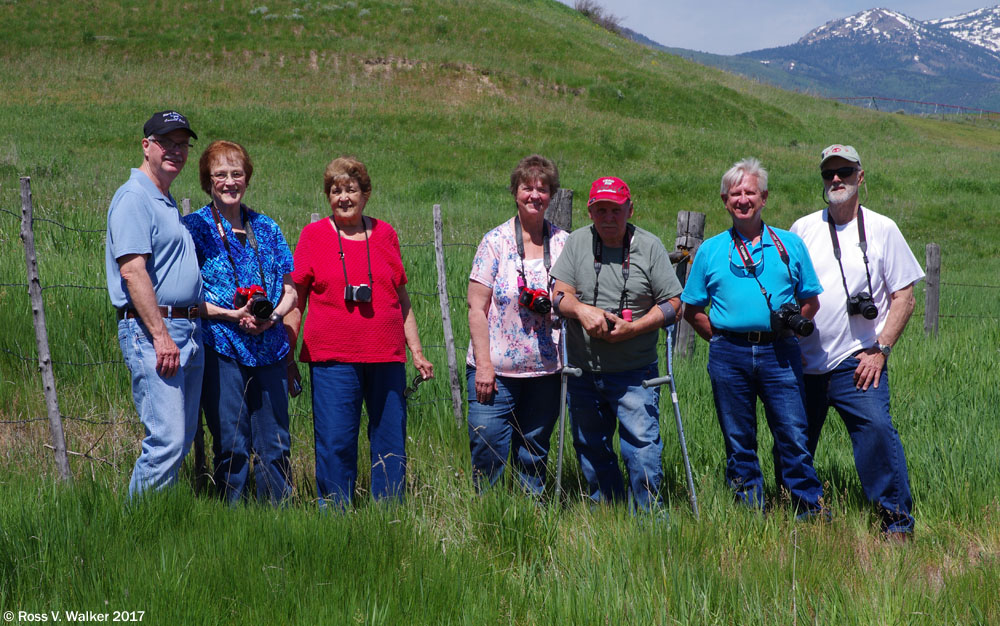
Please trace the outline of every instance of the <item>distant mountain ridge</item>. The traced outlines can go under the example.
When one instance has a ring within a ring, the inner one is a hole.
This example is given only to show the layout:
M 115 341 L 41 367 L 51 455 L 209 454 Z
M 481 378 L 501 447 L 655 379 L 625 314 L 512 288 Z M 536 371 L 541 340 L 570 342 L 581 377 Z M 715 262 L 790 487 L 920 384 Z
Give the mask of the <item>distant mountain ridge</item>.
M 791 45 L 726 56 L 658 46 L 680 56 L 789 89 L 827 96 L 877 96 L 1000 110 L 1000 10 L 999 6 L 972 11 L 953 17 L 924 21 L 917 20 L 897 11 L 875 8 L 827 23 L 811 31 Z M 639 35 L 633 38 L 650 46 L 650 40 Z

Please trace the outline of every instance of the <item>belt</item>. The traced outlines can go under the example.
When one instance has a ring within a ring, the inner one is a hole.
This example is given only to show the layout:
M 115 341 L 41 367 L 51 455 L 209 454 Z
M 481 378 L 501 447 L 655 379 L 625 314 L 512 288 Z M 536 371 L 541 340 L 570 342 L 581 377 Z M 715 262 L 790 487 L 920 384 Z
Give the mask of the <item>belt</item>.
M 158 306 L 161 316 L 170 319 L 195 319 L 200 317 L 200 310 L 197 305 L 184 307 L 171 306 Z M 117 320 L 139 318 L 139 314 L 133 307 L 125 307 L 117 310 Z
M 792 331 L 787 329 L 779 331 L 760 331 L 738 332 L 723 329 L 713 328 L 713 333 L 722 335 L 728 338 L 736 339 L 754 344 L 772 343 L 776 340 L 792 336 Z

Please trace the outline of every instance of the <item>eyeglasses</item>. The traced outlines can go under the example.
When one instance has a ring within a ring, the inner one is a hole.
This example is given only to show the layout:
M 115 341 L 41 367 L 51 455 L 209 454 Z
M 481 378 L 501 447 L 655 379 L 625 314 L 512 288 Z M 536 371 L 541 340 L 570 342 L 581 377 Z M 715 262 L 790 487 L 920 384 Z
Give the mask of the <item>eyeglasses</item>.
M 856 172 L 858 171 L 858 168 L 848 166 L 835 169 L 825 169 L 821 171 L 822 178 L 827 181 L 832 181 L 835 175 L 842 180 L 849 178 Z
M 187 151 L 191 146 L 191 144 L 187 142 L 181 143 L 177 143 L 165 138 L 151 138 L 151 141 L 160 146 L 163 150 L 168 152 L 176 150 Z
M 210 175 L 212 179 L 219 182 L 223 182 L 230 178 L 234 181 L 242 181 L 245 177 L 245 172 L 241 171 L 235 171 L 231 172 L 217 172 Z

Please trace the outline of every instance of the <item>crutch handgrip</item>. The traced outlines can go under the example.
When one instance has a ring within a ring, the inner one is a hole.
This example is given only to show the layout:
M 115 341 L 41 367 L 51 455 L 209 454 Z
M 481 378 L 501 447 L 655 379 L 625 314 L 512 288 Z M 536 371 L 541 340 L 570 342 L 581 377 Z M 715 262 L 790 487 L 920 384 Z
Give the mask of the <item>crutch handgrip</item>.
M 564 377 L 569 376 L 579 377 L 582 376 L 583 372 L 581 368 L 571 367 L 568 366 L 561 368 L 561 373 Z
M 647 380 L 643 380 L 641 383 L 642 387 L 645 388 L 660 386 L 668 383 L 671 381 L 671 377 L 669 376 L 663 376 Z

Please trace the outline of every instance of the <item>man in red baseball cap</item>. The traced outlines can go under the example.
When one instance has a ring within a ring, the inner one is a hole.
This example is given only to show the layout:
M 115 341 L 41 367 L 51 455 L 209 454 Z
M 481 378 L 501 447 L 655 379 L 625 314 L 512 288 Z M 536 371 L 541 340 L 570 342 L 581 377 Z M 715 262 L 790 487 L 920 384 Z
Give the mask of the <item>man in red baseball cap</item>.
M 675 322 L 681 288 L 662 242 L 651 233 L 628 222 L 634 211 L 630 189 L 622 179 L 608 175 L 594 180 L 588 201 L 588 212 L 593 224 L 572 232 L 550 275 L 554 278 L 555 308 L 567 321 L 565 328 L 569 363 L 584 370 L 583 376 L 567 380 L 574 444 L 593 501 L 625 501 L 626 491 L 612 439 L 618 427 L 621 452 L 628 471 L 630 496 L 637 507 L 646 510 L 661 506 L 659 491 L 662 474 L 658 388 L 644 389 L 640 382 L 658 376 L 656 348 L 658 330 Z

